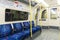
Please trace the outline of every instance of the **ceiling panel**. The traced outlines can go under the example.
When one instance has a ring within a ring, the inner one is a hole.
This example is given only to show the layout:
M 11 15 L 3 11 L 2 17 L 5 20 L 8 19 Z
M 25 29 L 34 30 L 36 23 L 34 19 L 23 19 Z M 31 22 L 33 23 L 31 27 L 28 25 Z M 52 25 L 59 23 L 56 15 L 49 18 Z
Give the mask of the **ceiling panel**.
M 57 0 L 44 0 L 45 2 L 51 6 L 56 6 L 57 4 Z

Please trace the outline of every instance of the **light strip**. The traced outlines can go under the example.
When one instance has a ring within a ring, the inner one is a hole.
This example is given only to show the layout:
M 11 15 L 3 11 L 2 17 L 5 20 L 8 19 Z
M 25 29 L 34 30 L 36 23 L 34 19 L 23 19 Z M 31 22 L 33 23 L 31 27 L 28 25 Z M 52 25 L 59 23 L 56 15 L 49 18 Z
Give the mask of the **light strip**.
M 57 4 L 60 5 L 60 0 L 57 0 Z
M 43 0 L 33 0 L 36 1 L 37 3 L 41 3 L 44 4 L 47 8 L 49 5 Z

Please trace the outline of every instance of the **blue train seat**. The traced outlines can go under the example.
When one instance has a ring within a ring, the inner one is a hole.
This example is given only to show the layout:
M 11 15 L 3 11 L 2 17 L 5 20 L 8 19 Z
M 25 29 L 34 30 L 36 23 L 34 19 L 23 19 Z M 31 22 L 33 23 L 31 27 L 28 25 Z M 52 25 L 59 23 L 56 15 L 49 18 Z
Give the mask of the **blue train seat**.
M 0 40 L 22 40 L 22 36 L 23 38 L 24 33 L 17 33 L 6 37 L 0 38 Z
M 22 23 L 13 23 L 14 31 L 15 32 L 21 32 L 23 30 Z
M 23 24 L 24 30 L 28 30 L 30 27 L 30 26 L 29 22 L 23 22 Z
M 7 39 L 10 40 L 22 40 L 24 35 L 25 34 L 20 32 L 18 33 L 17 33 L 13 35 L 8 37 Z
M 34 21 L 32 21 L 32 32 L 34 33 L 39 30 L 41 30 L 41 27 L 37 25 L 37 26 L 34 25 Z M 23 22 L 24 28 L 26 30 L 30 29 L 30 22 Z
M 30 35 L 30 34 L 29 30 L 27 30 L 23 31 L 22 28 L 22 24 L 20 23 L 13 23 L 14 29 L 15 30 L 13 34 L 10 33 L 12 33 L 12 29 L 11 24 L 6 24 L 0 25 L 0 40 L 21 40 L 25 37 Z
M 12 34 L 12 30 L 13 32 L 11 24 L 2 24 L 4 25 L 0 25 L 0 40 L 21 40 L 24 35 L 24 32 L 21 32 Z M 21 27 L 20 29 L 21 25 L 20 26 L 18 29 L 19 24 L 15 24 L 17 25 L 17 30 L 15 26 L 15 29 L 17 31 L 21 30 L 20 31 L 23 29 Z
M 24 27 L 25 25 L 26 30 L 23 30 L 23 27 L 21 23 L 13 23 L 13 28 L 14 26 L 13 30 L 11 24 L 6 24 L 0 25 L 0 40 L 22 40 L 22 39 L 27 37 L 30 36 L 30 22 L 23 22 Z M 34 33 L 42 28 L 39 27 L 41 26 L 36 26 L 35 28 L 34 23 L 33 21 L 32 26 L 33 26 L 32 29 L 33 33 Z M 15 33 L 12 33 L 13 32 Z
M 30 31 L 28 30 L 24 30 L 23 32 L 23 28 L 21 23 L 13 23 L 14 29 L 15 31 L 19 33 L 19 32 L 23 34 L 24 32 L 24 36 L 22 37 L 29 36 L 30 35 Z
M 41 30 L 41 27 L 38 25 L 35 26 L 34 21 L 32 21 L 32 26 L 36 28 L 38 29 L 36 30 Z
M 11 34 L 12 33 L 12 29 L 11 24 L 2 24 L 4 25 L 0 25 L 0 37 L 4 37 Z

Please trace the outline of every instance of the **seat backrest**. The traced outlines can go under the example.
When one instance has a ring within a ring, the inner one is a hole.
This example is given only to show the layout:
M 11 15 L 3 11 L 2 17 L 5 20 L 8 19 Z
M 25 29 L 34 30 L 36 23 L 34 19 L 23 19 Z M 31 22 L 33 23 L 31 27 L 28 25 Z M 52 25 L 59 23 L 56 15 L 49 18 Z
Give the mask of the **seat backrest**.
M 23 22 L 24 27 L 26 28 L 30 28 L 30 22 Z
M 3 37 L 11 34 L 12 32 L 12 28 L 11 24 L 2 24 L 4 25 L 0 25 L 0 37 Z
M 23 22 L 24 27 L 29 28 L 30 28 L 30 22 Z M 36 26 L 34 25 L 34 21 L 32 21 L 32 27 Z
M 32 23 L 32 27 L 36 26 L 35 25 L 33 20 Z
M 23 30 L 22 23 L 13 23 L 14 32 L 21 32 Z

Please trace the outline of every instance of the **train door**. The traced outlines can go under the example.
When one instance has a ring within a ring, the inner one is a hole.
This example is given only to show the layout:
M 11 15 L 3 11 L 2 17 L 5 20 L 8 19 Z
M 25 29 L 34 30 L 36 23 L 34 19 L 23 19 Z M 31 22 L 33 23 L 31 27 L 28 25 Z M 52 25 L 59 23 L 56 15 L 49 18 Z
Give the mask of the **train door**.
M 50 12 L 49 15 L 50 13 L 49 25 L 54 28 L 58 26 L 59 26 L 59 20 L 57 11 L 57 7 L 52 7 L 54 8 L 50 8 Z
M 60 7 L 59 5 L 57 9 L 59 10 L 57 10 L 58 16 L 58 20 L 59 26 L 60 28 Z

